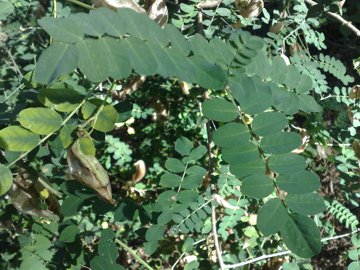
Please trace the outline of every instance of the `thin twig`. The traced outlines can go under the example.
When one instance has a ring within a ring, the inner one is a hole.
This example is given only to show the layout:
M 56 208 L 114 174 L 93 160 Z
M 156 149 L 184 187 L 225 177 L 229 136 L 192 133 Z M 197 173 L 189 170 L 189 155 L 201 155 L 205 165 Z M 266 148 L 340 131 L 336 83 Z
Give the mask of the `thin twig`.
M 67 0 L 67 1 L 75 4 L 88 9 L 96 9 L 95 7 L 91 6 L 79 1 L 75 0 Z
M 14 66 L 14 68 L 16 72 L 17 73 L 18 73 L 22 80 L 23 76 L 23 75 L 17 64 L 10 51 L 10 50 L 5 47 L 5 49 L 7 52 L 7 53 L 9 56 Z
M 350 30 L 355 33 L 357 37 L 360 37 L 360 30 L 355 27 L 352 23 L 353 22 L 348 21 L 343 18 L 338 14 L 329 11 L 325 11 L 325 13 L 329 15 L 331 17 L 340 22 L 342 25 L 346 27 Z M 306 0 L 304 1 L 312 6 L 316 5 L 319 4 L 314 1 L 310 0 Z
M 222 258 L 222 254 L 219 243 L 218 238 L 216 224 L 216 211 L 215 206 L 212 206 L 212 213 L 211 217 L 212 221 L 212 230 L 214 241 L 216 252 L 218 260 L 220 267 L 221 270 L 226 269 Z
M 120 240 L 119 239 L 115 239 L 115 242 L 118 244 L 128 252 L 141 264 L 145 267 L 150 270 L 155 270 L 152 267 L 143 260 L 141 259 L 139 255 L 136 254 L 136 251 L 135 251 L 128 246 Z
M 228 269 L 240 267 L 253 263 L 263 260 L 265 260 L 274 257 L 282 256 L 286 255 L 291 254 L 291 251 L 287 250 L 289 251 L 284 251 L 272 254 L 266 255 L 261 256 L 247 261 L 235 264 L 230 265 L 226 265 L 225 264 L 224 269 Z M 321 242 L 324 242 L 332 240 L 341 238 L 346 237 L 359 232 L 360 230 L 360 229 L 357 229 L 357 230 L 344 234 L 326 238 L 321 239 Z

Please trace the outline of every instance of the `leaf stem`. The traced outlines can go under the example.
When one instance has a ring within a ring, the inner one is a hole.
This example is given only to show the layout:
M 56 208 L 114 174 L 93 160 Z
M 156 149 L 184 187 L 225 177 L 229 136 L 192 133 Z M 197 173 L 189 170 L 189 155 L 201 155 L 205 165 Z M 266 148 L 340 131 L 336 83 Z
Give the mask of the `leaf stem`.
M 141 264 L 145 267 L 150 270 L 154 270 L 153 268 L 138 256 L 135 251 L 125 244 L 125 243 L 118 239 L 115 239 L 115 242 L 118 244 L 128 252 Z

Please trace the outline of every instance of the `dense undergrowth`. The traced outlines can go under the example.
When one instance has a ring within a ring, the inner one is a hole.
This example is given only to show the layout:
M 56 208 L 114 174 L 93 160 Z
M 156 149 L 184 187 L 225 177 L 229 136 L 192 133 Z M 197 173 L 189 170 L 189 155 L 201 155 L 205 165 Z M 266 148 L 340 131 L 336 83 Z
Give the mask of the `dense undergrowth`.
M 0 113 L 0 269 L 274 269 L 360 269 L 359 203 L 360 127 L 359 45 L 360 3 L 324 0 L 317 3 L 309 0 L 277 1 L 164 1 L 158 0 L 145 2 L 119 1 L 123 6 L 115 12 L 112 1 L 96 1 L 96 8 L 87 2 L 63 1 L 0 0 L 0 48 L 1 52 Z

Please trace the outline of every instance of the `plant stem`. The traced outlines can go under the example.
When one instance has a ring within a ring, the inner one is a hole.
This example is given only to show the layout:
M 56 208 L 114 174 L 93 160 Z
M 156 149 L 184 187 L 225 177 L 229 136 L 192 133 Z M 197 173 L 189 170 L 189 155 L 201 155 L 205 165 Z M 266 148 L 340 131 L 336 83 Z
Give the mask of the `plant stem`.
M 325 11 L 325 13 L 339 22 L 344 26 L 353 32 L 354 32 L 357 37 L 360 37 L 360 30 L 355 27 L 352 23 L 353 22 L 347 21 L 338 14 L 329 11 Z M 312 6 L 317 5 L 318 3 L 314 1 L 310 0 L 306 0 L 304 1 Z
M 77 0 L 67 0 L 67 1 L 75 4 L 88 9 L 93 10 L 97 8 L 94 7 L 89 5 Z
M 220 246 L 218 239 L 216 224 L 216 211 L 215 206 L 213 206 L 211 207 L 212 213 L 211 217 L 212 223 L 212 230 L 214 241 L 216 252 L 221 270 L 226 269 L 222 258 L 222 254 Z
M 138 256 L 135 251 L 128 246 L 120 240 L 119 239 L 115 239 L 115 242 L 118 244 L 127 251 L 141 264 L 145 267 L 150 270 L 154 270 L 154 269 Z

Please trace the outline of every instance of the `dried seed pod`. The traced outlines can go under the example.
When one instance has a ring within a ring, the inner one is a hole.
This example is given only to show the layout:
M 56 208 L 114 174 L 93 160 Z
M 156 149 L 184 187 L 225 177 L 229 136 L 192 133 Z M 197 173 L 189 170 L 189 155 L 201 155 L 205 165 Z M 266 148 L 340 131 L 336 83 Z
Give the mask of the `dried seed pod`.
M 79 139 L 77 139 L 69 149 L 67 155 L 67 160 L 69 168 L 69 174 L 74 178 L 80 182 L 96 191 L 102 199 L 106 201 L 111 204 L 116 204 L 116 201 L 112 197 L 112 192 L 109 177 L 106 171 L 97 159 L 93 156 L 84 154 L 84 153 L 81 149 Z
M 147 11 L 148 17 L 156 22 L 161 26 L 164 26 L 168 21 L 168 9 L 165 3 L 165 1 L 161 0 L 154 0 L 150 6 Z

